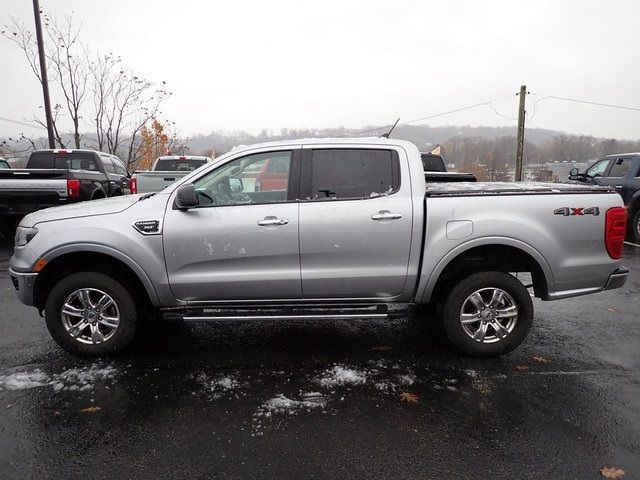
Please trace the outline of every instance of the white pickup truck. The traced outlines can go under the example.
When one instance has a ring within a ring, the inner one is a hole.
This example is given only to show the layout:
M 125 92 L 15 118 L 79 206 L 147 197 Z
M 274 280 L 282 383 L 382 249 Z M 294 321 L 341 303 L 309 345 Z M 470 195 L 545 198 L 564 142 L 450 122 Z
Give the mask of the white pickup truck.
M 150 171 L 135 171 L 129 182 L 129 187 L 132 193 L 146 193 L 159 191 L 207 163 L 212 162 L 211 158 L 202 156 L 189 156 L 182 155 L 178 156 L 162 156 L 157 158 L 154 162 Z
M 21 301 L 44 312 L 48 329 L 59 345 L 79 355 L 98 356 L 122 350 L 134 336 L 140 319 L 155 313 L 157 318 L 176 321 L 218 321 L 290 319 L 383 318 L 396 311 L 427 304 L 437 305 L 449 339 L 462 352 L 478 356 L 497 355 L 511 351 L 523 341 L 533 323 L 532 295 L 548 301 L 614 289 L 624 285 L 629 271 L 620 265 L 627 215 L 620 196 L 608 187 L 553 184 L 505 183 L 426 183 L 419 151 L 411 142 L 358 138 L 286 141 L 240 148 L 191 173 L 156 194 L 136 195 L 39 211 L 24 218 L 19 226 L 9 273 Z M 255 174 L 277 163 L 277 176 L 263 176 L 257 189 Z M 525 271 L 532 285 L 525 285 L 513 274 Z

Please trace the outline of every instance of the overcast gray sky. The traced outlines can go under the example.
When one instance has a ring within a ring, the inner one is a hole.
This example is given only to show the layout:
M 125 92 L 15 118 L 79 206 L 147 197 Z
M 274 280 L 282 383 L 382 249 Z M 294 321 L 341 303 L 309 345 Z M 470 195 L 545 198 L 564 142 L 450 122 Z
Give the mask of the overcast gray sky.
M 266 1 L 112 0 L 105 2 L 74 0 L 41 0 L 42 8 L 58 17 L 74 11 L 83 25 L 83 38 L 94 51 L 111 52 L 122 56 L 125 63 L 150 80 L 166 82 L 175 95 L 165 104 L 164 113 L 186 134 L 242 129 L 255 133 L 264 128 L 277 131 L 282 127 L 355 127 L 393 122 L 397 116 L 409 120 L 513 94 L 511 98 L 495 101 L 495 110 L 485 106 L 427 121 L 431 125 L 514 125 L 517 114 L 516 90 L 525 82 L 530 92 L 640 107 L 640 63 L 638 59 L 640 44 L 640 2 L 636 0 L 588 1 L 583 0 L 551 1 L 430 1 L 326 0 L 318 2 L 279 0 Z M 546 99 L 539 102 L 530 126 L 619 138 L 640 139 L 640 112 L 610 109 Z M 30 118 L 41 103 L 41 89 L 18 48 L 7 40 L 0 37 L 0 55 L 3 73 L 0 77 L 0 116 L 21 120 Z M 4 1 L 2 25 L 10 14 L 33 24 L 31 1 Z M 0 134 L 27 130 L 0 121 Z M 527 97 L 530 115 L 538 96 Z

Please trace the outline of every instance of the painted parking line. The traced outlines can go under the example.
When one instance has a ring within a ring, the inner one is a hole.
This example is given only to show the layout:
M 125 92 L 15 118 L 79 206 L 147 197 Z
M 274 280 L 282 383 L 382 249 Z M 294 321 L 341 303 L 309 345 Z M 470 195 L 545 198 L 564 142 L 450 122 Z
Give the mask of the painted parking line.
M 624 241 L 624 244 L 631 246 L 640 248 L 640 244 L 631 243 L 631 242 Z

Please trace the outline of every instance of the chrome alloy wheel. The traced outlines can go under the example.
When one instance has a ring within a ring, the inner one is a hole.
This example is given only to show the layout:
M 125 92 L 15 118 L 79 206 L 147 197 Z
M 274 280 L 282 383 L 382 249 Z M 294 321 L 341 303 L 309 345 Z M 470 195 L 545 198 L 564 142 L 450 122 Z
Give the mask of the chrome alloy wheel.
M 115 333 L 118 327 L 120 319 L 120 313 L 118 307 L 113 298 L 103 291 L 91 288 L 84 288 L 73 292 L 66 299 L 61 308 L 62 323 L 69 335 L 78 341 L 85 344 L 99 344 L 111 338 Z
M 460 314 L 460 321 L 466 334 L 477 342 L 484 343 L 495 343 L 503 339 L 513 331 L 518 319 L 518 308 L 513 298 L 504 290 L 494 287 L 487 287 L 474 292 L 463 302 Z

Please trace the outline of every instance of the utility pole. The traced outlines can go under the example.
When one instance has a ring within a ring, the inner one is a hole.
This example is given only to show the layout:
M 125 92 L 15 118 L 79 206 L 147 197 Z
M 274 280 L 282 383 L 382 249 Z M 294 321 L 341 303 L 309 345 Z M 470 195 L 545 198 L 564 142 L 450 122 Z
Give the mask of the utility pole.
M 524 139 L 525 117 L 526 112 L 525 109 L 525 101 L 527 92 L 525 84 L 520 87 L 519 97 L 519 111 L 518 116 L 517 139 L 516 154 L 515 181 L 523 181 L 523 157 Z
M 50 101 L 48 79 L 47 73 L 41 22 L 40 13 L 39 0 L 33 0 L 33 5 L 35 21 L 37 43 L 38 47 L 40 70 L 40 76 L 42 85 L 44 101 L 48 138 L 49 148 L 54 149 L 55 145 L 53 127 L 53 120 Z

